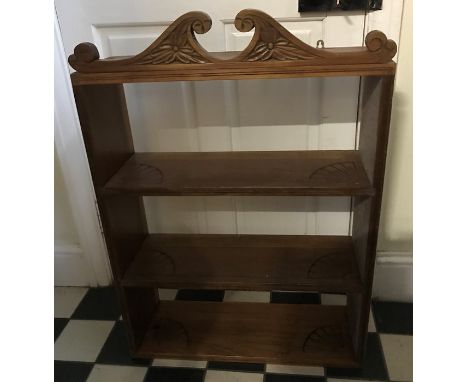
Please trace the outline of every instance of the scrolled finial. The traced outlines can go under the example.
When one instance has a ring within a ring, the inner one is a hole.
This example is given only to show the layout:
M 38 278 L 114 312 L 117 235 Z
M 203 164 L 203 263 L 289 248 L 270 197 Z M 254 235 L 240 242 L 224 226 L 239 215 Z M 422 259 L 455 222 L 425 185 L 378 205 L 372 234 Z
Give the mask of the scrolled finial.
M 392 40 L 387 39 L 386 35 L 383 32 L 376 30 L 370 32 L 366 35 L 365 42 L 366 46 L 370 52 L 376 52 L 380 50 L 384 49 L 388 51 L 392 54 L 392 58 L 396 54 L 397 48 L 396 43 Z
M 74 50 L 74 55 L 72 55 L 76 61 L 88 63 L 98 59 L 100 58 L 98 50 L 95 45 L 89 42 L 85 42 L 77 45 Z
M 194 31 L 198 34 L 202 34 L 206 33 L 210 30 L 212 25 L 212 21 L 208 14 L 207 14 L 203 12 L 192 12 L 195 14 L 191 25 L 193 31 Z
M 254 10 L 246 9 L 239 12 L 236 17 L 235 20 L 234 24 L 237 30 L 241 32 L 248 32 L 252 30 L 255 26 L 255 22 L 254 18 L 250 17 L 252 16 L 252 12 L 257 12 Z

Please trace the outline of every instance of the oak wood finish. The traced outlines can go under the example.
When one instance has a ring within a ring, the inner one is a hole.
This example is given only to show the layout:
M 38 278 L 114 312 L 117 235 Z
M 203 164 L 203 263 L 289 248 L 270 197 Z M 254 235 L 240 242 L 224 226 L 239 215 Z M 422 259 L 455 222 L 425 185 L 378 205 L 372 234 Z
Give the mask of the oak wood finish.
M 137 153 L 130 158 L 105 185 L 104 190 L 108 193 L 116 192 L 139 195 L 311 195 L 372 195 L 374 191 L 364 169 L 357 151 L 328 150 L 326 151 L 227 152 L 161 153 Z
M 153 234 L 148 237 L 122 280 L 122 286 L 143 286 L 165 288 L 249 290 L 278 290 L 317 291 L 343 293 L 361 290 L 359 273 L 356 267 L 351 236 L 265 235 L 233 235 Z
M 114 83 L 196 80 L 303 77 L 309 76 L 392 75 L 395 70 L 395 64 L 391 61 L 396 52 L 396 44 L 379 31 L 371 31 L 365 38 L 365 47 L 343 48 L 314 48 L 303 42 L 293 35 L 270 16 L 258 10 L 247 9 L 239 12 L 235 20 L 235 27 L 242 32 L 248 32 L 255 28 L 253 39 L 242 52 L 226 52 L 208 53 L 197 41 L 195 33 L 202 34 L 207 32 L 211 27 L 212 22 L 209 16 L 202 12 L 190 12 L 183 15 L 171 24 L 163 34 L 141 53 L 130 57 L 112 57 L 100 60 L 97 48 L 91 43 L 80 43 L 69 58 L 69 63 L 78 72 L 72 75 L 73 84 Z
M 142 344 L 137 351 L 137 356 L 152 358 L 158 357 L 182 359 L 187 358 L 194 359 L 243 362 L 241 361 L 281 364 L 292 364 L 357 367 L 348 333 L 345 307 L 335 306 L 222 302 L 162 301 Z
M 195 33 L 206 33 L 212 22 L 203 12 L 190 12 L 180 17 L 148 48 L 136 56 L 101 59 L 95 46 L 89 43 L 78 44 L 68 62 L 78 71 L 71 75 L 75 97 L 115 283 L 119 294 L 133 354 L 144 357 L 166 357 L 298 364 L 345 367 L 359 367 L 363 355 L 369 314 L 388 136 L 395 66 L 391 60 L 396 51 L 396 44 L 379 31 L 370 32 L 365 39 L 365 47 L 316 49 L 301 42 L 269 16 L 259 11 L 245 9 L 237 15 L 235 25 L 240 32 L 255 30 L 251 43 L 241 52 L 208 53 L 196 42 Z M 219 153 L 135 153 L 131 133 L 122 83 L 195 80 L 312 77 L 310 76 L 362 76 L 362 96 L 359 112 L 361 123 L 358 151 L 239 152 Z M 148 234 L 142 195 L 349 195 L 353 196 L 352 237 L 330 236 L 207 235 Z M 244 290 L 309 290 L 348 293 L 347 307 L 244 303 L 160 302 L 155 287 L 184 288 L 224 288 Z

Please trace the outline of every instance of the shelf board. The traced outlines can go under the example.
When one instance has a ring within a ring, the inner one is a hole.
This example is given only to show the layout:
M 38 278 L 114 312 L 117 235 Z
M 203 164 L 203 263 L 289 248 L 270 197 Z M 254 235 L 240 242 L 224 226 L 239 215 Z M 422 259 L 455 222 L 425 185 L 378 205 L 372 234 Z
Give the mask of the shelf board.
M 117 192 L 141 195 L 316 195 L 342 196 L 347 195 L 373 195 L 374 191 L 370 183 L 361 161 L 358 151 L 350 150 L 327 150 L 325 151 L 256 151 L 172 153 L 135 153 L 105 185 L 104 192 Z
M 205 235 L 183 234 L 152 234 L 147 237 L 141 249 L 130 266 L 121 282 L 125 286 L 172 288 L 251 290 L 283 290 L 335 292 L 342 293 L 362 290 L 355 259 L 351 237 L 347 236 L 276 235 L 223 235 L 211 234 Z
M 277 304 L 225 302 L 161 301 L 141 344 L 136 353 L 136 357 L 154 358 L 199 359 L 208 360 L 286 364 L 315 365 L 335 367 L 358 367 L 353 355 L 346 317 L 346 308 L 338 306 Z

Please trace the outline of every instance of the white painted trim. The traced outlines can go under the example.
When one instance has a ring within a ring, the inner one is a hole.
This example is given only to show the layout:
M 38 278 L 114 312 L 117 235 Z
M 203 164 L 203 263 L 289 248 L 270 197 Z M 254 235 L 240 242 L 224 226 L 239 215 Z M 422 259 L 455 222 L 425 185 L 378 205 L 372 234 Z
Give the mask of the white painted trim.
M 378 251 L 376 259 L 377 264 L 381 265 L 382 264 L 405 265 L 413 265 L 413 256 L 412 252 L 407 251 L 403 252 L 387 251 Z
M 374 276 L 373 297 L 383 300 L 413 302 L 413 259 L 412 252 L 377 252 L 376 263 Z
M 80 272 L 88 272 L 88 285 L 92 286 L 109 284 L 111 280 L 111 274 L 104 240 L 101 233 L 95 203 L 95 196 L 83 141 L 78 117 L 74 101 L 68 68 L 57 18 L 55 14 L 54 30 L 54 136 L 58 159 L 62 168 L 65 185 L 69 198 L 72 214 L 78 234 L 82 256 L 76 256 L 76 248 L 70 252 L 74 254 L 73 258 L 69 251 L 60 251 L 61 264 L 68 268 L 64 259 L 70 259 L 70 266 L 79 262 L 78 258 L 84 259 L 84 265 L 80 267 Z M 83 281 L 83 276 L 78 279 Z
M 89 267 L 80 246 L 75 244 L 61 243 L 55 243 L 54 248 L 54 286 L 89 286 L 90 282 L 89 277 Z

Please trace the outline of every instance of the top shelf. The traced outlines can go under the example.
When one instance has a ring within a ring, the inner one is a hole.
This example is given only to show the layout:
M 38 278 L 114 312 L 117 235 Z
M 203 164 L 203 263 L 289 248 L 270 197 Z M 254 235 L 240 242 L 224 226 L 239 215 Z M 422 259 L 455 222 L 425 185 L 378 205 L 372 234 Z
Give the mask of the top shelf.
M 385 76 L 394 74 L 396 65 L 392 60 L 397 50 L 395 42 L 389 39 L 381 31 L 372 31 L 367 34 L 364 47 L 330 48 L 315 48 L 301 41 L 270 16 L 258 10 L 247 9 L 239 12 L 235 20 L 235 27 L 242 32 L 255 31 L 251 41 L 243 51 L 214 53 L 207 52 L 197 41 L 195 33 L 202 34 L 207 32 L 211 27 L 212 22 L 209 16 L 202 12 L 190 12 L 183 15 L 175 21 L 144 51 L 134 56 L 100 59 L 98 49 L 92 43 L 81 43 L 75 47 L 74 54 L 69 57 L 69 63 L 77 71 L 71 75 L 73 85 L 182 81 L 283 78 L 325 76 Z

